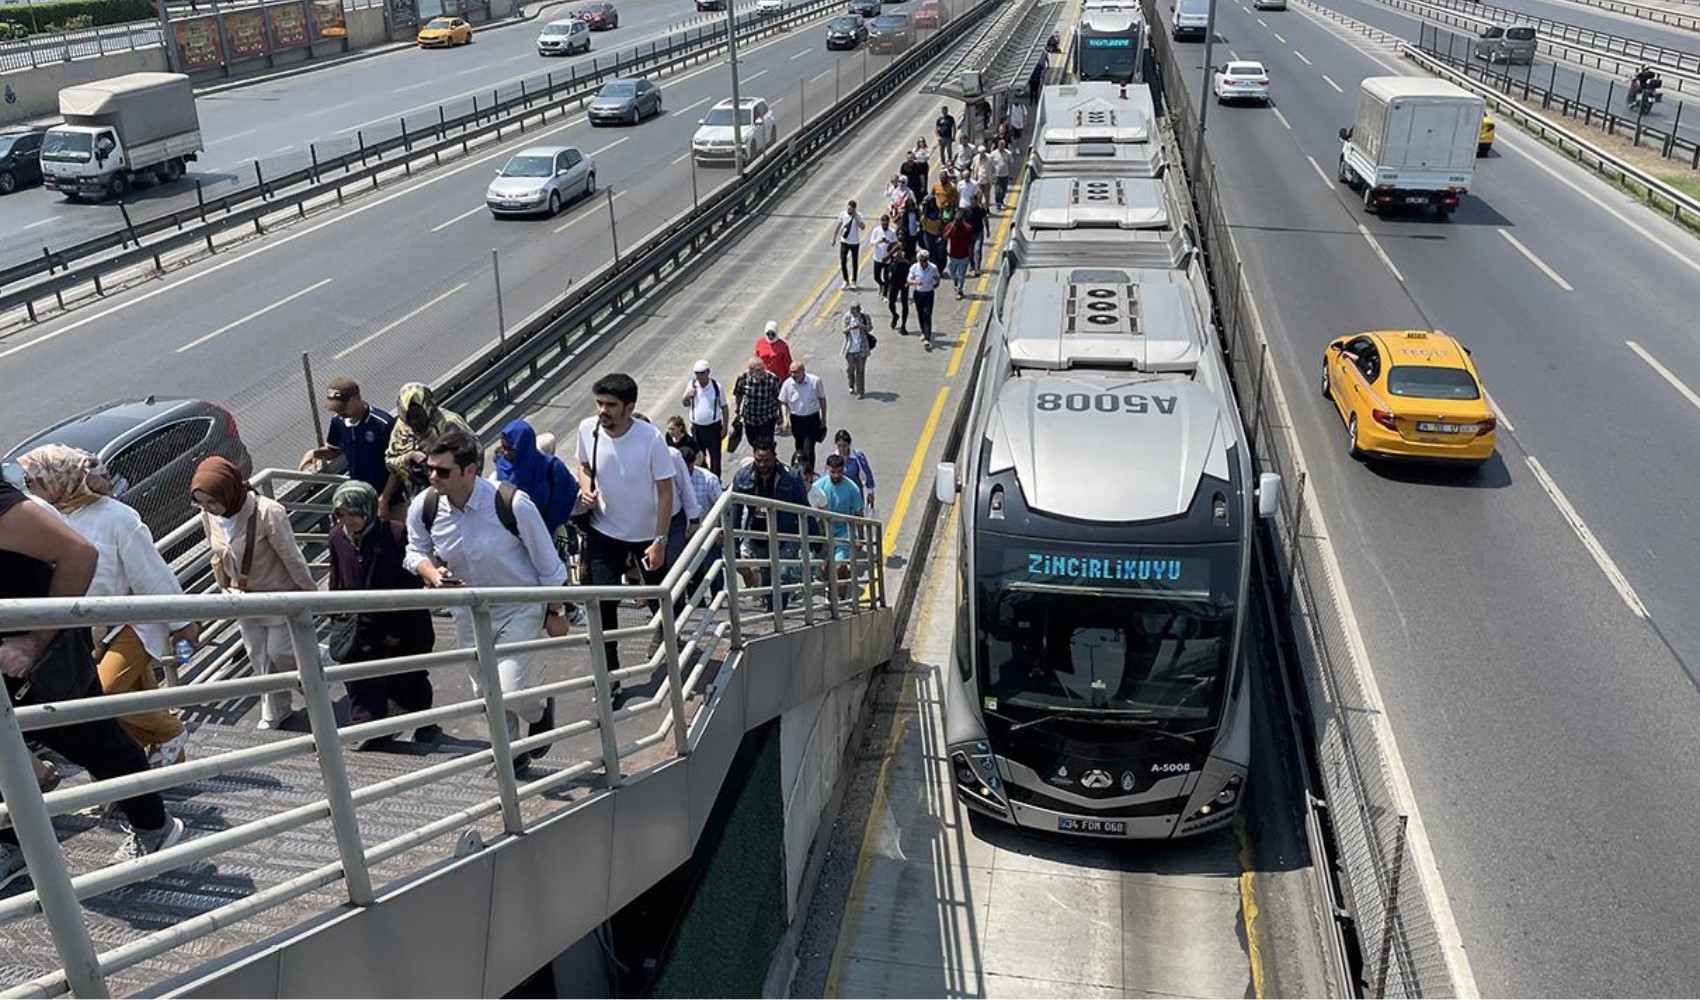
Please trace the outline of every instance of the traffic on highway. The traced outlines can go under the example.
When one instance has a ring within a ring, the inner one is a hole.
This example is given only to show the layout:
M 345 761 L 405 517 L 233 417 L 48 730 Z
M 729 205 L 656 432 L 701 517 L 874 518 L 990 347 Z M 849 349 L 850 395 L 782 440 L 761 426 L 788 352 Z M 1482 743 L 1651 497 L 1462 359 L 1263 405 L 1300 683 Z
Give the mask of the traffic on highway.
M 1376 738 L 1370 766 L 1395 790 L 1404 887 L 1425 921 L 1394 957 L 1352 956 L 1365 995 L 1443 981 L 1458 995 L 1686 995 L 1700 976 L 1683 869 L 1694 862 L 1700 717 L 1700 537 L 1688 498 L 1700 488 L 1700 357 L 1690 305 L 1700 300 L 1698 236 L 1517 125 L 1519 112 L 1465 74 L 1429 74 L 1397 44 L 1457 31 L 1472 59 L 1623 111 L 1631 80 L 1548 44 L 1553 22 L 1674 53 L 1635 78 L 1635 112 L 1700 140 L 1700 115 L 1679 121 L 1680 52 L 1700 60 L 1700 34 L 1567 0 L 1498 0 L 1471 13 L 1449 0 L 1070 0 L 1039 68 L 994 97 L 1019 160 L 1011 208 L 981 217 L 973 281 L 943 215 L 905 232 L 960 269 L 935 360 L 929 263 L 908 283 L 927 295 L 924 354 L 902 341 L 894 304 L 885 393 L 850 384 L 856 412 L 907 475 L 891 531 L 937 516 L 946 547 L 929 573 L 920 647 L 886 751 L 927 739 L 913 789 L 879 775 L 846 845 L 859 859 L 828 906 L 843 923 L 802 962 L 806 981 L 837 993 L 991 992 L 985 984 L 915 973 L 870 886 L 921 877 L 893 845 L 954 831 L 931 865 L 960 864 L 963 886 L 921 884 L 918 897 L 974 911 L 968 888 L 1021 912 L 991 876 L 1014 855 L 1044 855 L 1174 893 L 1176 868 L 1243 882 L 1212 900 L 1209 940 L 1184 955 L 1203 992 L 1323 983 L 1309 953 L 1281 978 L 1279 953 L 1372 923 L 1311 897 L 1340 859 L 1309 855 L 1307 821 L 1357 805 L 1299 787 L 1327 769 L 1281 759 L 1280 733 L 1322 740 L 1334 722 L 1301 702 L 1307 649 L 1291 618 L 1293 564 L 1273 520 L 1301 526 L 1338 648 L 1329 669 L 1349 670 Z M 0 454 L 72 439 L 114 468 L 156 537 L 190 500 L 168 494 L 191 459 L 224 455 L 241 471 L 294 464 L 313 439 L 326 372 L 374 386 L 429 385 L 551 314 L 591 276 L 616 272 L 636 247 L 784 155 L 817 115 L 974 11 L 970 0 L 853 0 L 702 62 L 612 79 L 580 105 L 222 250 L 1 331 L 0 417 Z M 447 16 L 424 22 L 415 43 L 371 58 L 195 97 L 175 74 L 136 74 L 68 89 L 62 123 L 0 133 L 0 252 L 112 231 L 117 205 L 193 196 L 185 186 L 365 135 L 727 14 L 712 0 L 616 0 L 568 5 L 530 23 L 491 28 Z M 704 260 L 633 296 L 614 336 L 578 349 L 630 365 L 646 394 L 698 373 L 738 371 L 763 322 L 814 366 L 855 354 L 852 325 L 885 334 L 881 299 L 861 318 L 859 204 L 903 213 L 916 149 L 924 191 L 934 192 L 929 157 L 980 111 L 965 73 L 902 93 L 702 254 Z M 1182 990 L 1129 970 L 1016 969 L 1016 950 L 965 928 L 1009 974 L 1067 989 Z M 525 405 L 581 416 L 584 372 L 571 357 L 570 390 L 530 370 Z M 1100 946 L 1135 952 L 1137 917 L 1118 898 Z M 1258 335 L 1253 352 L 1225 335 L 1241 314 Z M 1287 852 L 1308 888 L 1275 877 Z M 1284 906 L 1323 914 L 1303 933 Z M 767 16 L 796 6 L 751 0 Z

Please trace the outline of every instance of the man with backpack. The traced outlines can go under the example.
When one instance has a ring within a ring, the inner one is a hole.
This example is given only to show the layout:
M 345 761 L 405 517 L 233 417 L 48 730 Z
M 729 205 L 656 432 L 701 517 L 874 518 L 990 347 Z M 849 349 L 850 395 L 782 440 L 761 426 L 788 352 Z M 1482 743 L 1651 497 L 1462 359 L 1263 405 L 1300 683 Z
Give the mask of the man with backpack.
M 564 586 L 567 574 L 534 500 L 511 483 L 497 484 L 479 475 L 481 456 L 477 440 L 457 429 L 451 429 L 426 446 L 425 470 L 431 486 L 414 497 L 408 512 L 408 546 L 403 565 L 433 588 Z M 569 630 L 566 606 L 558 602 L 549 604 L 503 604 L 490 607 L 490 619 L 498 644 L 533 639 L 546 629 L 550 636 L 565 636 Z M 510 695 L 542 683 L 542 666 L 538 652 L 503 655 L 497 666 L 502 691 Z M 506 704 L 506 728 L 510 741 L 520 738 L 522 721 L 531 736 L 554 728 L 554 701 Z M 457 642 L 465 649 L 477 646 L 471 608 L 454 608 Z M 516 776 L 528 770 L 531 758 L 545 753 L 541 749 L 512 758 Z M 482 694 L 482 679 L 475 665 L 471 672 L 475 692 Z
M 717 477 L 721 475 L 722 443 L 730 423 L 730 407 L 720 383 L 712 377 L 710 364 L 707 359 L 698 359 L 693 366 L 693 375 L 682 398 L 682 404 L 690 409 L 690 436 L 706 457 L 709 469 Z

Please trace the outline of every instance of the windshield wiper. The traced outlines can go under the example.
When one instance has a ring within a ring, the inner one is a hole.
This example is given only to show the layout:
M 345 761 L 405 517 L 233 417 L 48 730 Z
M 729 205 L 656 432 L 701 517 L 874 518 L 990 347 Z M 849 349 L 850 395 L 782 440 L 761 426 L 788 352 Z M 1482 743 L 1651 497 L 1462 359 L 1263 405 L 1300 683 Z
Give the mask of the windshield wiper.
M 1033 718 L 1011 724 L 1008 731 L 1013 732 L 1044 722 L 1062 719 L 1081 719 L 1095 721 L 1121 723 L 1160 724 L 1160 720 L 1148 714 L 1106 710 L 1065 709 L 1037 716 Z

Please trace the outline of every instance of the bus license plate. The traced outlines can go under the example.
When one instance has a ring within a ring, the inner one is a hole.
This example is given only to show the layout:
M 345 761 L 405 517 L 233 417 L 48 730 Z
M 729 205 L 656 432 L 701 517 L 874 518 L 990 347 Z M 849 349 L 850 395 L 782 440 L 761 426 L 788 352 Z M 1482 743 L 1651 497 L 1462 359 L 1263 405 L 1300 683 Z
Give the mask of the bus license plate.
M 1477 431 L 1477 425 L 1470 425 L 1447 423 L 1425 422 L 1419 422 L 1416 429 L 1421 433 L 1431 433 L 1452 434 Z
M 1057 827 L 1060 832 L 1082 833 L 1121 836 L 1127 836 L 1127 821 L 1108 820 L 1068 817 L 1058 817 Z

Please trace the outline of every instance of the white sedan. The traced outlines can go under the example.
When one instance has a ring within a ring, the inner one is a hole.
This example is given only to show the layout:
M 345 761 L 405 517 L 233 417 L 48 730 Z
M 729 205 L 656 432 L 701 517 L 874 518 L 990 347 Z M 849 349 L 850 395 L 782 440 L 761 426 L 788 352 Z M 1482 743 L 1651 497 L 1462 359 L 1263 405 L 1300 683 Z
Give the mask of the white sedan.
M 1266 69 L 1260 62 L 1240 60 L 1226 63 L 1214 73 L 1213 91 L 1218 104 L 1238 100 L 1258 101 L 1266 105 L 1270 102 L 1269 79 Z
M 781 13 L 784 9 L 784 0 L 757 0 L 756 4 L 756 8 L 759 14 L 765 15 L 769 15 Z

